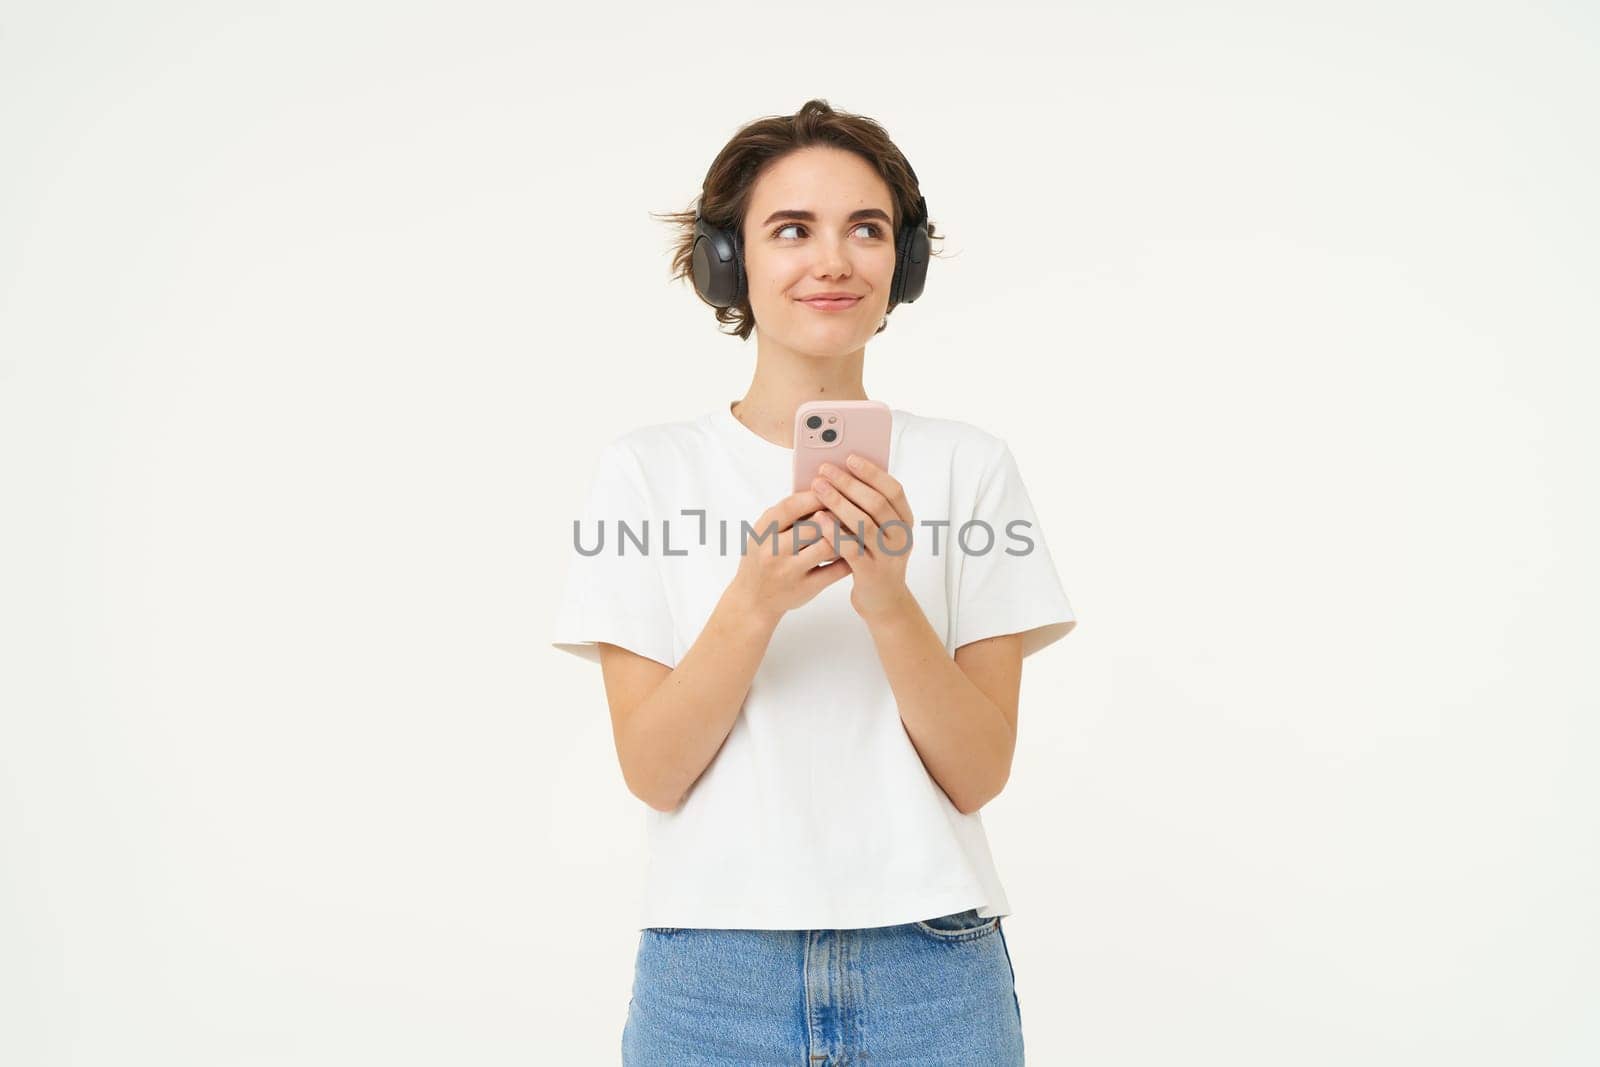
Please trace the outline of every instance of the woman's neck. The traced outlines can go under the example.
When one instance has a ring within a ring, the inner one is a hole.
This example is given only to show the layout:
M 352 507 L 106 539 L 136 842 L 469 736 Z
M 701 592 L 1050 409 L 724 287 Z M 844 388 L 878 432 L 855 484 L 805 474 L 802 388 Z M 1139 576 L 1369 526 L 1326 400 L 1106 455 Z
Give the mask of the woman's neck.
M 862 374 L 864 347 L 846 355 L 834 357 L 807 356 L 775 345 L 758 344 L 757 367 L 752 380 L 743 397 L 731 407 L 735 417 L 757 434 L 786 447 L 793 448 L 793 417 L 799 405 L 808 400 L 870 400 L 863 387 Z

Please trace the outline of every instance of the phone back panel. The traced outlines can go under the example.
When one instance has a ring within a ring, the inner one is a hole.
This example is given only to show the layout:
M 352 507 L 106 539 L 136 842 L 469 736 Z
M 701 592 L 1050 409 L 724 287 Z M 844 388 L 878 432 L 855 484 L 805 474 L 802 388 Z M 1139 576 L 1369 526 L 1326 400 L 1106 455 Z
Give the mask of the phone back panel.
M 892 425 L 891 409 L 885 402 L 872 400 L 848 400 L 844 401 L 806 401 L 796 409 L 794 431 L 794 492 L 810 489 L 821 465 L 826 462 L 848 472 L 845 460 L 850 453 L 861 455 L 882 469 L 887 469 Z M 815 427 L 806 425 L 812 416 L 816 416 L 820 423 Z M 835 432 L 832 441 L 826 439 L 829 430 Z

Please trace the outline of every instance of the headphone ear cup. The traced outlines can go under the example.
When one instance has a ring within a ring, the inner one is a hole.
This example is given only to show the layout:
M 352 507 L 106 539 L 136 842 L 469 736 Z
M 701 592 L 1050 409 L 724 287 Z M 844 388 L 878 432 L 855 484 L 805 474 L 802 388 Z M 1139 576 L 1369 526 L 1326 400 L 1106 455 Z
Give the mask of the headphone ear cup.
M 743 296 L 745 286 L 741 241 L 738 234 L 713 225 L 697 215 L 695 225 L 695 236 L 691 260 L 694 285 L 700 296 L 713 306 L 720 308 L 732 306 Z
M 905 243 L 904 264 L 898 268 L 901 273 L 900 283 L 901 289 L 899 302 L 908 303 L 914 302 L 922 294 L 927 274 L 930 252 L 930 240 L 925 225 L 918 224 L 909 234 Z
M 917 219 L 901 228 L 896 241 L 896 266 L 890 289 L 890 306 L 913 302 L 920 296 L 924 288 L 930 252 L 930 240 L 927 229 L 927 212 L 925 198 L 919 196 Z

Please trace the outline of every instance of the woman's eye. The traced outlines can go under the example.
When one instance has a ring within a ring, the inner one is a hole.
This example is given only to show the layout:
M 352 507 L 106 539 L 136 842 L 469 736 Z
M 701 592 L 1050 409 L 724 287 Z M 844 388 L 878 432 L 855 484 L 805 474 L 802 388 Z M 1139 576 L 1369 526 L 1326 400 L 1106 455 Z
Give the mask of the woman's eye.
M 853 229 L 858 230 L 865 228 L 870 229 L 874 237 L 882 237 L 882 229 L 879 224 L 872 222 L 862 222 Z M 782 239 L 783 231 L 793 229 L 805 230 L 800 223 L 789 223 L 781 226 L 773 232 L 772 236 Z

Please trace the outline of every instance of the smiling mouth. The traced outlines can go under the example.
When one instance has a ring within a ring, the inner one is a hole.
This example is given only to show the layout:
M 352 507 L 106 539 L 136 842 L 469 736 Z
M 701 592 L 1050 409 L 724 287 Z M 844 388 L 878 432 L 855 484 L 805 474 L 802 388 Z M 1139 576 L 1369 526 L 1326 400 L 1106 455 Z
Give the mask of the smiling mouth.
M 860 302 L 860 297 L 855 298 L 835 299 L 806 299 L 799 302 L 818 310 L 831 311 L 844 310 L 852 307 Z

